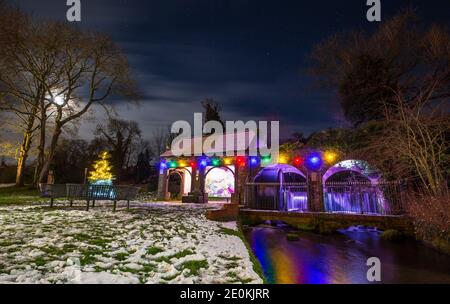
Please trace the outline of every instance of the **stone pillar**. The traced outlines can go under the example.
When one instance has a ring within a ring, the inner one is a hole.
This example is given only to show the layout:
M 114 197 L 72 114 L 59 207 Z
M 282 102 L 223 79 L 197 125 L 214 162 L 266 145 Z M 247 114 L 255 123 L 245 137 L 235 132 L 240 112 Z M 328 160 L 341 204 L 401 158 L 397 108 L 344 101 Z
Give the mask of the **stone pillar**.
M 192 168 L 191 183 L 191 193 L 195 191 L 199 190 L 198 179 L 198 169 L 196 168 Z
M 204 167 L 200 167 L 198 171 L 198 186 L 199 191 L 203 194 L 205 193 L 205 188 L 206 168 Z
M 163 200 L 165 201 L 168 188 L 168 170 L 166 169 L 160 169 L 159 177 L 158 182 L 158 188 L 157 195 L 158 199 Z
M 238 167 L 240 166 L 236 165 L 236 169 L 235 184 L 236 184 L 235 189 L 235 195 L 233 203 L 240 204 L 244 204 L 244 200 L 246 184 L 248 175 L 249 175 L 249 171 L 248 166 L 242 167 Z
M 181 186 L 179 198 L 181 199 L 185 194 L 184 192 L 185 188 L 185 175 L 187 174 L 183 169 L 183 172 L 180 172 L 181 176 Z
M 308 172 L 308 210 L 311 212 L 323 212 L 325 211 L 323 195 L 323 190 L 322 177 L 320 173 L 316 172 Z

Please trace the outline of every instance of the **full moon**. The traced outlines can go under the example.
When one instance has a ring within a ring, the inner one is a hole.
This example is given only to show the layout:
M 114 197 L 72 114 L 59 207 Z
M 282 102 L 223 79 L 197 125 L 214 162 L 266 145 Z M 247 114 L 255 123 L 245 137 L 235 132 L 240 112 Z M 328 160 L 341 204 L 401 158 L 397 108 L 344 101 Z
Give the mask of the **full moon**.
M 54 103 L 58 105 L 63 105 L 64 103 L 64 97 L 62 96 L 55 96 L 54 99 Z

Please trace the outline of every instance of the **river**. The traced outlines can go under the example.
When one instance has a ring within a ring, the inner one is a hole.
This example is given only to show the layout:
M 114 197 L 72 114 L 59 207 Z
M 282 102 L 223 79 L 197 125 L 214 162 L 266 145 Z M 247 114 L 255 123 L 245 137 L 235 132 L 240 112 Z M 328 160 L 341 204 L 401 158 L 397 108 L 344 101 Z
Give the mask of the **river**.
M 380 237 L 381 232 L 374 229 L 352 227 L 348 229 L 339 231 L 337 235 L 322 235 L 306 232 L 299 232 L 299 241 L 287 241 L 287 235 L 289 231 L 289 227 L 271 227 L 266 225 L 246 228 L 244 232 L 253 252 L 261 264 L 268 283 L 287 284 L 348 284 L 352 283 L 365 284 L 369 283 L 366 274 L 369 268 L 366 264 L 368 259 L 372 257 L 378 257 L 381 262 L 381 283 L 450 283 L 450 257 L 439 253 L 414 240 L 408 239 L 397 242 L 384 241 Z

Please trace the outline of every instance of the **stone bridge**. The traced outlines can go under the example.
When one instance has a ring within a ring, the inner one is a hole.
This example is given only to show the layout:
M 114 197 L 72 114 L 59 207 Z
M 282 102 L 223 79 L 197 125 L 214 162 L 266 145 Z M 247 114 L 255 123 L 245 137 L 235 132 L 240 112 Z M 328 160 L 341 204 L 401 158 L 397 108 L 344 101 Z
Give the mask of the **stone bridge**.
M 381 230 L 395 229 L 411 236 L 414 236 L 414 228 L 410 219 L 406 216 L 393 216 L 353 214 L 329 213 L 310 213 L 290 212 L 268 211 L 245 209 L 241 209 L 239 213 L 244 223 L 249 224 L 257 224 L 266 221 L 281 221 L 295 228 L 305 230 L 316 231 L 322 233 L 332 233 L 339 229 L 349 228 L 347 227 L 361 225 L 371 227 L 375 227 Z

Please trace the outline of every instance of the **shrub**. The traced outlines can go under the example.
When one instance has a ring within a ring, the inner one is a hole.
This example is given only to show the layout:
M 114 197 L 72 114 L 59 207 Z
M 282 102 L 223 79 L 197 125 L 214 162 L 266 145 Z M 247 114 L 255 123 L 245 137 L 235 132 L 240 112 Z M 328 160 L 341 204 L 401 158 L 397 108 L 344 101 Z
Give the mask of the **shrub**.
M 443 241 L 450 242 L 450 194 L 447 190 L 447 192 L 438 196 L 426 195 L 422 194 L 408 195 L 407 211 L 414 223 L 417 238 L 432 243 L 434 240 L 439 239 Z
M 398 241 L 404 238 L 404 234 L 396 230 L 387 230 L 383 232 L 380 237 L 384 240 L 391 241 Z
M 288 235 L 287 233 L 287 240 L 290 241 L 298 241 L 300 239 L 298 234 L 293 233 L 289 233 Z

